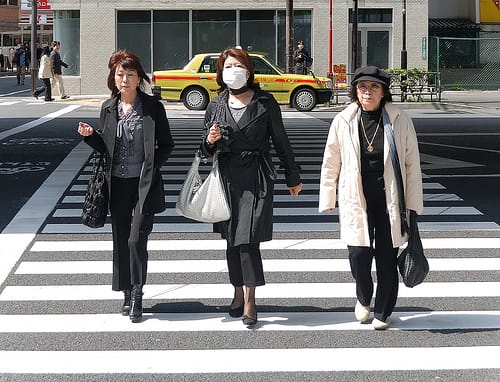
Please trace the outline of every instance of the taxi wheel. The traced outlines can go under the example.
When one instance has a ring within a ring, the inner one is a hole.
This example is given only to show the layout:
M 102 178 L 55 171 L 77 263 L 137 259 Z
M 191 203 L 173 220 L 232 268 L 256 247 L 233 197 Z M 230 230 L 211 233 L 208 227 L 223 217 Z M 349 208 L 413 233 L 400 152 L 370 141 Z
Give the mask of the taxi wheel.
M 293 94 L 292 99 L 292 106 L 296 108 L 299 111 L 309 111 L 313 109 L 316 105 L 316 95 L 314 91 L 307 88 L 303 88 L 298 90 Z
M 190 87 L 183 92 L 182 101 L 185 107 L 190 110 L 205 110 L 207 106 L 209 101 L 209 97 L 207 93 L 203 88 L 199 87 Z

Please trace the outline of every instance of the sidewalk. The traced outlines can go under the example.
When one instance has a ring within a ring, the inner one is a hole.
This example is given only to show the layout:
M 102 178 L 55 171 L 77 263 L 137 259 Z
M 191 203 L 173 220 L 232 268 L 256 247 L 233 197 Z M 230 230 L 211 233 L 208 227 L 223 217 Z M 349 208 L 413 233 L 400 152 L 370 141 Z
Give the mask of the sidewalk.
M 453 91 L 443 91 L 441 94 L 441 101 L 407 102 L 399 102 L 397 96 L 394 103 L 401 106 L 404 109 L 429 109 L 442 110 L 452 106 L 455 108 L 459 107 L 468 108 L 484 108 L 500 113 L 500 84 L 498 90 L 475 90 Z M 77 103 L 99 107 L 103 101 L 109 98 L 109 94 L 93 95 L 70 95 L 70 99 L 62 101 L 68 103 Z M 349 98 L 344 95 L 338 96 L 338 104 L 323 105 L 319 105 L 313 110 L 324 111 L 338 111 L 343 109 L 349 102 Z M 176 110 L 184 110 L 188 111 L 181 102 L 170 102 L 164 101 L 166 108 Z M 0 77 L 7 76 L 15 76 L 17 72 L 10 72 L 0 71 Z M 289 107 L 282 104 L 282 108 L 290 112 L 296 109 Z M 57 96 L 55 101 L 60 101 Z

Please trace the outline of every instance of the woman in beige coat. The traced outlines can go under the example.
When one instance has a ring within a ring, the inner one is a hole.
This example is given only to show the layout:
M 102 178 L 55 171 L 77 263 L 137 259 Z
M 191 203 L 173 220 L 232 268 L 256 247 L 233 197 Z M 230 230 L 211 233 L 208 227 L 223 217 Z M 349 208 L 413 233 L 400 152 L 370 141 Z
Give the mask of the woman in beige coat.
M 51 84 L 50 80 L 52 77 L 52 66 L 50 58 L 50 50 L 48 46 L 45 46 L 42 51 L 42 55 L 40 60 L 39 77 L 43 82 L 44 86 L 38 88 L 33 92 L 33 96 L 38 99 L 39 96 L 45 91 L 45 101 L 51 102 L 55 100 L 52 98 L 51 89 Z
M 387 329 L 397 299 L 399 278 L 397 268 L 397 256 L 399 247 L 408 240 L 406 233 L 402 233 L 396 178 L 384 129 L 392 127 L 400 161 L 406 201 L 407 213 L 411 210 L 421 213 L 423 208 L 422 182 L 417 138 L 411 119 L 391 104 L 392 96 L 389 90 L 390 76 L 373 65 L 356 70 L 352 81 L 351 98 L 353 102 L 334 119 L 330 128 L 323 160 L 321 175 L 319 210 L 332 212 L 336 204 L 337 192 L 342 240 L 347 243 L 352 274 L 356 282 L 357 302 L 355 308 L 355 318 L 361 322 L 369 321 L 370 305 L 374 289 L 371 273 L 372 262 L 375 257 L 377 276 L 377 288 L 375 296 L 373 325 L 375 329 Z

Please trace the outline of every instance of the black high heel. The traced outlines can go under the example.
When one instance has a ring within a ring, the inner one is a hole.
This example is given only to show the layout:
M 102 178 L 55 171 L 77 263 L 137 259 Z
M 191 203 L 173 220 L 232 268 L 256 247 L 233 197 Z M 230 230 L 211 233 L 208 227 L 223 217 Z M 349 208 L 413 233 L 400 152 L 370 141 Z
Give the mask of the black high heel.
M 141 322 L 142 318 L 143 311 L 142 298 L 143 295 L 142 290 L 142 285 L 134 285 L 131 294 L 131 306 L 129 316 L 130 320 L 135 323 Z
M 244 309 L 244 305 L 240 306 L 241 307 L 231 308 L 231 307 L 234 301 L 234 298 L 229 309 L 229 315 L 234 318 L 238 318 L 242 316 L 243 314 Z
M 249 326 L 253 326 L 257 324 L 257 313 L 255 313 L 255 316 L 252 316 L 244 315 L 242 319 L 244 325 Z
M 124 290 L 124 301 L 121 309 L 121 313 L 123 316 L 127 316 L 130 314 L 131 306 L 131 290 Z

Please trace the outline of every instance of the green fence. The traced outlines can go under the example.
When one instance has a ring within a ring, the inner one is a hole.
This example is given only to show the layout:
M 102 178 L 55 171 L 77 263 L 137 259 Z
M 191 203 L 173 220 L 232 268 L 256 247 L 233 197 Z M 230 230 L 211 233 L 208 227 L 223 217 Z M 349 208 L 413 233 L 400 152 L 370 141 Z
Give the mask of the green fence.
M 442 90 L 463 89 L 500 89 L 500 37 L 466 38 L 438 37 L 431 37 L 429 49 L 429 71 L 439 72 Z

